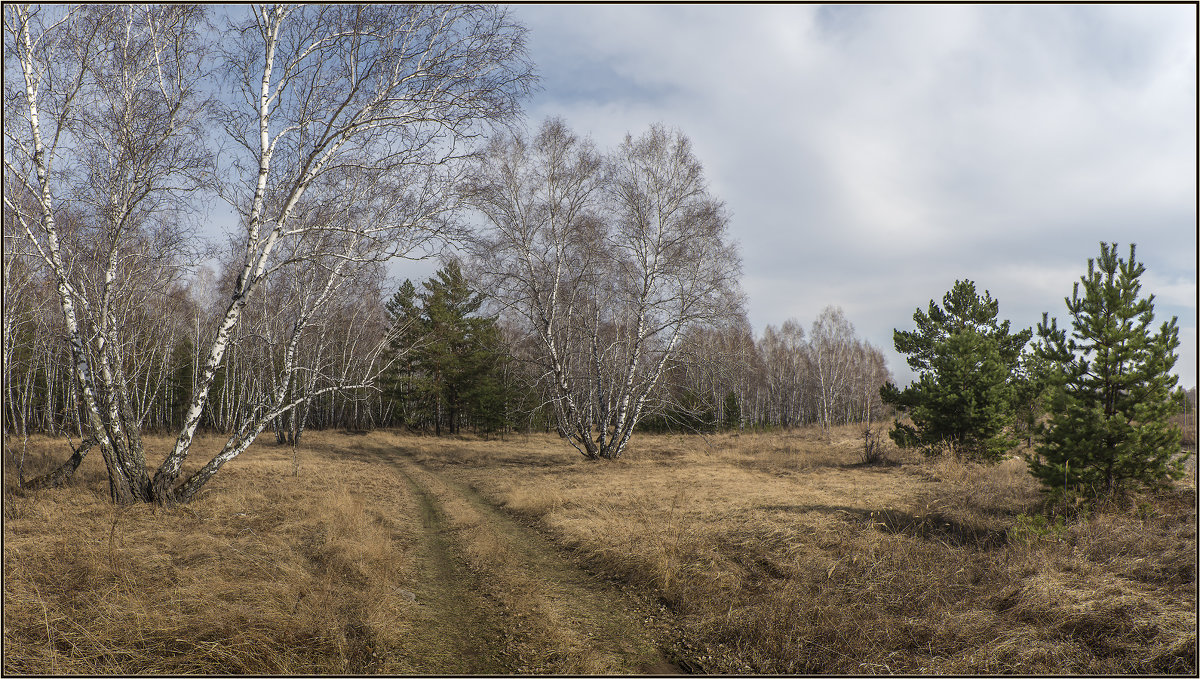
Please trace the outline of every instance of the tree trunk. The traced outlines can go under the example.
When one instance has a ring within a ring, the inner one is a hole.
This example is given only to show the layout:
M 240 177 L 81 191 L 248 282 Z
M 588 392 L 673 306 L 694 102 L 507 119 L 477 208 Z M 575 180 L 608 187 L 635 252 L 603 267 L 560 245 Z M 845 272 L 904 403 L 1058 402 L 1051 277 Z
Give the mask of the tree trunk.
M 94 445 L 96 441 L 89 440 L 81 443 L 80 448 L 73 448 L 73 453 L 70 458 L 53 470 L 42 476 L 21 484 L 21 488 L 25 490 L 35 490 L 58 487 L 71 478 L 82 462 L 86 454 Z

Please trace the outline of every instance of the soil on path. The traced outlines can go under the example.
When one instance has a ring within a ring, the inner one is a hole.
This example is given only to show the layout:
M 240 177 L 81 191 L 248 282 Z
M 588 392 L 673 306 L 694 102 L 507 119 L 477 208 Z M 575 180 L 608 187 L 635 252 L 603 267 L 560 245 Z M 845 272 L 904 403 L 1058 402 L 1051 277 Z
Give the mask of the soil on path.
M 473 577 L 456 553 L 456 548 L 446 522 L 433 498 L 405 476 L 417 502 L 421 521 L 420 536 L 410 555 L 416 559 L 420 577 L 409 584 L 412 589 L 401 593 L 415 604 L 418 619 L 412 621 L 412 642 L 400 652 L 406 662 L 420 672 L 443 674 L 498 674 L 513 671 L 514 660 L 509 652 L 502 611 L 473 585 Z
M 355 446 L 361 457 L 385 462 L 407 482 L 419 506 L 422 520 L 421 537 L 413 552 L 420 563 L 421 579 L 411 584 L 420 619 L 415 626 L 423 629 L 414 645 L 404 651 L 405 661 L 421 671 L 456 674 L 532 673 L 577 674 L 680 674 L 681 668 L 667 660 L 668 626 L 662 618 L 662 611 L 581 569 L 569 556 L 537 532 L 498 509 L 468 487 L 390 451 L 373 447 Z

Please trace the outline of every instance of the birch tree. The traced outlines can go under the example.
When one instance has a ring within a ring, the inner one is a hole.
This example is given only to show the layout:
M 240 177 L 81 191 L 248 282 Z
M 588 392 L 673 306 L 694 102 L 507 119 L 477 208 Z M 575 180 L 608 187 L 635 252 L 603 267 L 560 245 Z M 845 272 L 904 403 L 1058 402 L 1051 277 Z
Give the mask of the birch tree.
M 808 381 L 808 359 L 803 327 L 794 319 L 788 319 L 777 329 L 770 325 L 766 326 L 758 345 L 763 360 L 766 385 L 772 413 L 771 423 L 784 427 L 794 427 L 803 421 L 802 405 L 805 401 L 805 387 Z
M 854 397 L 851 402 L 855 411 L 848 416 L 848 421 L 856 421 L 864 422 L 869 431 L 873 420 L 878 419 L 884 405 L 879 395 L 879 390 L 893 379 L 887 367 L 885 355 L 868 342 L 856 340 L 854 344 L 852 378 Z
M 232 28 L 233 46 L 225 50 L 226 75 L 244 99 L 224 109 L 225 131 L 242 148 L 245 165 L 235 165 L 226 186 L 231 202 L 240 209 L 245 229 L 242 267 L 175 446 L 156 475 L 155 486 L 165 492 L 178 476 L 203 409 L 207 391 L 232 331 L 256 286 L 281 268 L 302 262 L 321 278 L 304 296 L 282 359 L 283 378 L 268 402 L 256 404 L 222 451 L 174 492 L 185 500 L 220 467 L 246 449 L 268 422 L 304 401 L 287 399 L 299 339 L 316 313 L 358 266 L 404 255 L 445 234 L 453 206 L 450 190 L 468 143 L 486 131 L 487 122 L 504 122 L 515 116 L 533 75 L 523 52 L 523 32 L 498 8 L 465 6 L 277 6 L 252 8 L 253 19 Z M 328 389 L 357 389 L 374 381 L 336 385 Z
M 312 397 L 290 398 L 300 343 L 322 309 L 358 271 L 446 236 L 455 205 L 448 187 L 459 174 L 466 147 L 494 124 L 512 120 L 534 77 L 524 52 L 523 31 L 496 6 L 254 5 L 228 22 L 217 45 L 205 44 L 203 9 L 189 6 L 97 6 L 44 9 L 12 5 L 5 10 L 5 180 L 36 199 L 34 210 L 5 194 L 5 206 L 15 213 L 56 279 L 89 439 L 45 484 L 54 485 L 73 470 L 91 446 L 99 447 L 106 460 L 114 501 L 188 501 L 220 467 L 247 449 L 266 424 Z M 231 238 L 239 271 L 203 356 L 175 443 L 151 477 L 122 371 L 128 346 L 112 312 L 131 259 L 168 267 L 179 263 L 181 247 L 155 248 L 147 235 L 173 236 L 164 217 L 188 205 L 187 194 L 213 182 L 238 213 L 240 231 Z M 240 425 L 217 455 L 185 480 L 179 478 L 216 375 L 249 301 L 272 277 L 297 266 L 311 272 L 311 284 L 298 294 L 282 348 L 279 382 L 264 399 L 238 405 Z M 61 235 L 61 218 L 69 208 L 88 213 L 104 257 L 78 257 Z M 211 119 L 201 92 L 203 54 L 213 47 L 227 97 Z M 227 141 L 215 174 L 203 144 L 208 120 L 214 120 Z M 332 390 L 370 386 L 370 375 L 363 383 L 329 385 Z
M 616 459 L 622 455 L 687 327 L 719 323 L 740 311 L 739 255 L 726 238 L 728 219 L 722 203 L 709 193 L 700 163 L 684 135 L 657 125 L 636 139 L 629 135 L 611 158 L 602 157 L 590 142 L 573 134 L 560 119 L 549 119 L 531 139 L 514 134 L 493 140 L 467 185 L 465 196 L 487 221 L 488 228 L 474 244 L 475 270 L 482 272 L 487 288 L 537 339 L 544 378 L 552 385 L 550 401 L 560 433 L 587 459 Z
M 750 324 L 743 315 L 740 319 L 731 314 L 730 318 L 722 319 L 721 327 L 692 327 L 685 332 L 664 376 L 668 388 L 660 391 L 652 401 L 648 402 L 649 412 L 660 417 L 662 428 L 667 430 L 706 431 L 727 419 L 726 406 L 737 400 L 739 416 L 751 420 L 757 415 L 750 395 L 757 384 L 762 364 L 753 340 Z M 735 394 L 733 401 L 728 398 L 731 391 Z
M 35 7 L 8 5 L 5 12 L 5 204 L 54 278 L 89 438 L 65 464 L 37 483 L 55 484 L 72 473 L 92 445 L 99 445 L 108 468 L 111 495 L 122 502 L 149 498 L 149 481 L 129 392 L 124 317 L 143 291 L 147 276 L 170 276 L 181 260 L 180 240 L 177 217 L 182 195 L 198 187 L 207 161 L 198 133 L 204 102 L 193 87 L 199 78 L 197 28 L 203 14 L 194 7 L 111 6 Z
M 37 261 L 28 254 L 24 235 L 16 232 L 14 219 L 10 219 L 6 208 L 3 223 L 3 311 L 0 315 L 3 331 L 3 353 L 4 425 L 6 434 L 27 435 L 32 415 L 30 406 L 32 401 L 39 339 L 44 340 L 37 331 L 37 318 L 45 301 L 37 288 L 40 276 L 35 268 Z
M 812 324 L 809 343 L 810 347 L 809 354 L 813 369 L 812 373 L 817 391 L 816 396 L 819 407 L 819 418 L 822 428 L 828 429 L 833 424 L 836 405 L 846 397 L 850 385 L 854 356 L 854 327 L 845 317 L 840 307 L 827 306 Z

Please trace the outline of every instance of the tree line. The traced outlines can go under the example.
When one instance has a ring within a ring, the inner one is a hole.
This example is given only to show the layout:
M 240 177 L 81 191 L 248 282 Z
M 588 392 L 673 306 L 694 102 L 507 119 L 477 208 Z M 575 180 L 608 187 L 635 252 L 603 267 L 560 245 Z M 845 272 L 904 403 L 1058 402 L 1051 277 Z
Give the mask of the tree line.
M 329 311 L 296 361 L 312 370 L 290 387 L 295 396 L 314 388 L 318 369 L 345 370 L 340 366 L 384 366 L 377 388 L 335 391 L 318 395 L 269 422 L 265 430 L 279 443 L 298 442 L 305 429 L 401 427 L 437 435 L 464 432 L 489 435 L 513 431 L 555 431 L 553 396 L 539 373 L 537 354 L 514 325 L 502 317 L 467 278 L 457 260 L 452 260 L 419 286 L 405 280 L 389 297 L 382 277 L 359 281 Z M 882 352 L 859 338 L 839 307 L 827 307 L 807 329 L 793 318 L 776 327 L 769 324 L 757 338 L 745 317 L 725 328 L 695 327 L 683 333 L 676 356 L 665 366 L 663 383 L 638 426 L 643 431 L 701 432 L 880 422 L 889 411 L 877 392 L 891 377 Z M 63 327 L 48 285 L 34 285 L 27 258 L 14 257 L 4 272 L 10 277 L 5 296 L 4 430 L 19 436 L 29 433 L 70 434 L 78 440 L 87 438 L 71 373 L 69 347 L 62 344 Z M 141 429 L 166 433 L 182 426 L 201 361 L 200 345 L 219 320 L 223 290 L 232 286 L 205 270 L 167 295 L 168 305 L 142 307 L 140 352 L 126 371 Z M 203 430 L 228 434 L 240 427 L 244 404 L 268 397 L 279 359 L 248 335 L 237 335 L 213 381 L 213 394 L 200 426 Z M 250 310 L 254 332 L 280 332 L 264 310 L 283 304 L 269 293 Z

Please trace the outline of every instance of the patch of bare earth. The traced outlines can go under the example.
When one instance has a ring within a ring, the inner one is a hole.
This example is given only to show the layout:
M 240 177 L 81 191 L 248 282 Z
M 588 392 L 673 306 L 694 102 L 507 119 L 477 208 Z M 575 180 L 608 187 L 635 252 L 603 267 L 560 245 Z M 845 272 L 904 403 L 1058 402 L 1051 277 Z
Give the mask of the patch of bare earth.
M 445 558 L 459 559 L 477 579 L 475 586 L 502 607 L 507 626 L 503 633 L 517 661 L 512 670 L 521 673 L 587 674 L 678 673 L 678 669 L 666 661 L 638 617 L 638 602 L 584 572 L 539 534 L 486 504 L 470 489 L 400 459 L 394 463 L 428 505 L 437 531 L 449 535 Z

